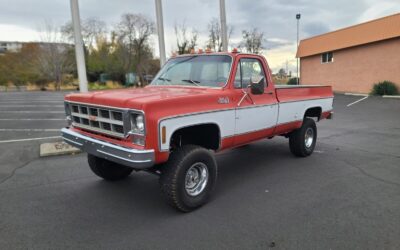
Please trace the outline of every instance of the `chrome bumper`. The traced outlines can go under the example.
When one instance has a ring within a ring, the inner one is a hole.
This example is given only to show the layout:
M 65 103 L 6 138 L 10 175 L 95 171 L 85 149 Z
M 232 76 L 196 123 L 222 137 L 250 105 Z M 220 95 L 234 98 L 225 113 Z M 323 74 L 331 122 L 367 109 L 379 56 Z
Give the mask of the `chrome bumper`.
M 127 166 L 131 167 L 135 169 L 144 169 L 149 168 L 153 166 L 155 157 L 154 150 L 141 150 L 123 147 L 100 140 L 89 137 L 73 131 L 67 128 L 63 128 L 61 131 L 62 133 L 62 137 L 65 142 L 86 152 L 93 155 Z

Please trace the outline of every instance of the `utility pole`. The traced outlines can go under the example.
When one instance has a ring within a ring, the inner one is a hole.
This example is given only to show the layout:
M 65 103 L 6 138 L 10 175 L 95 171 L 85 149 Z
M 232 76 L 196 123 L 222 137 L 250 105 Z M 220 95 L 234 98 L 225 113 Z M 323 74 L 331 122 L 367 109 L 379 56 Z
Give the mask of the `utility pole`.
M 83 41 L 81 31 L 80 18 L 79 11 L 78 0 L 70 0 L 72 20 L 73 27 L 74 33 L 75 46 L 75 50 L 77 66 L 80 92 L 87 92 L 88 90 L 88 85 L 86 71 L 85 58 L 84 54 Z
M 225 4 L 225 0 L 220 0 L 220 17 L 221 29 L 222 47 L 223 51 L 228 51 L 228 39 L 227 34 L 226 17 Z
M 159 46 L 160 60 L 160 66 L 162 67 L 166 61 L 165 45 L 164 34 L 163 17 L 162 8 L 162 4 L 161 0 L 155 0 L 156 10 L 157 29 L 158 35 Z
M 301 16 L 301 15 L 299 12 L 297 15 L 296 13 L 297 25 L 297 49 L 298 51 L 299 43 L 299 23 Z M 296 58 L 297 66 L 297 85 L 299 85 L 299 58 Z

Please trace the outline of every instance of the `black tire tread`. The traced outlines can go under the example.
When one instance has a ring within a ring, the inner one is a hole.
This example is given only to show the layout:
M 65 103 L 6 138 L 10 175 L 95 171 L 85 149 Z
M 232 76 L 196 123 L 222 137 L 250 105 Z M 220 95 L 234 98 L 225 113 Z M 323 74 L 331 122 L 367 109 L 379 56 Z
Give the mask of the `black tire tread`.
M 178 196 L 178 176 L 181 170 L 184 166 L 183 164 L 185 160 L 192 155 L 198 152 L 206 152 L 212 154 L 208 150 L 199 146 L 193 145 L 186 145 L 171 153 L 170 157 L 167 163 L 163 167 L 162 174 L 160 178 L 160 184 L 161 190 L 168 203 L 173 207 L 183 212 L 191 212 L 194 208 L 186 206 Z
M 133 170 L 132 168 L 121 165 L 95 156 L 90 154 L 88 154 L 88 161 L 90 169 L 98 176 L 108 181 L 115 181 L 120 180 L 125 178 L 131 174 Z
M 312 154 L 316 142 L 317 136 L 317 131 L 315 122 L 312 118 L 308 118 L 306 117 L 303 122 L 302 126 L 298 129 L 292 132 L 289 137 L 289 144 L 290 150 L 292 154 L 298 157 L 306 157 Z M 306 129 L 311 126 L 314 127 L 314 131 L 315 135 L 314 144 L 310 153 L 305 148 L 304 142 L 304 138 L 303 137 Z

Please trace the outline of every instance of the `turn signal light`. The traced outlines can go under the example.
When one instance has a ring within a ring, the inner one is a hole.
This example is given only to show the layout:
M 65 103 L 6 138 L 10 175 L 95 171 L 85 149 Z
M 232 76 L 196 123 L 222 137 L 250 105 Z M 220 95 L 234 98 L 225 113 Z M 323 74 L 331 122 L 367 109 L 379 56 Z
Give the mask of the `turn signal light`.
M 166 142 L 166 128 L 164 125 L 162 128 L 162 144 L 165 144 Z

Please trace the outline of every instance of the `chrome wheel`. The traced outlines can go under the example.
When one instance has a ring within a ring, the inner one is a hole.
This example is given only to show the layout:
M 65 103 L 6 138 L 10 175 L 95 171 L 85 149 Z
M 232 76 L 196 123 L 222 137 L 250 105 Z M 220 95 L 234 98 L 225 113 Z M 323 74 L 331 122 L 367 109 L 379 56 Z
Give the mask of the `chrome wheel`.
M 306 132 L 305 133 L 305 145 L 308 149 L 309 148 L 312 146 L 314 139 L 314 132 L 312 128 L 307 128 Z
M 196 196 L 200 194 L 205 188 L 207 184 L 208 180 L 208 176 L 209 176 L 207 167 L 204 163 L 198 162 L 194 164 L 188 169 L 186 173 L 185 184 L 185 189 L 188 195 L 192 196 Z

